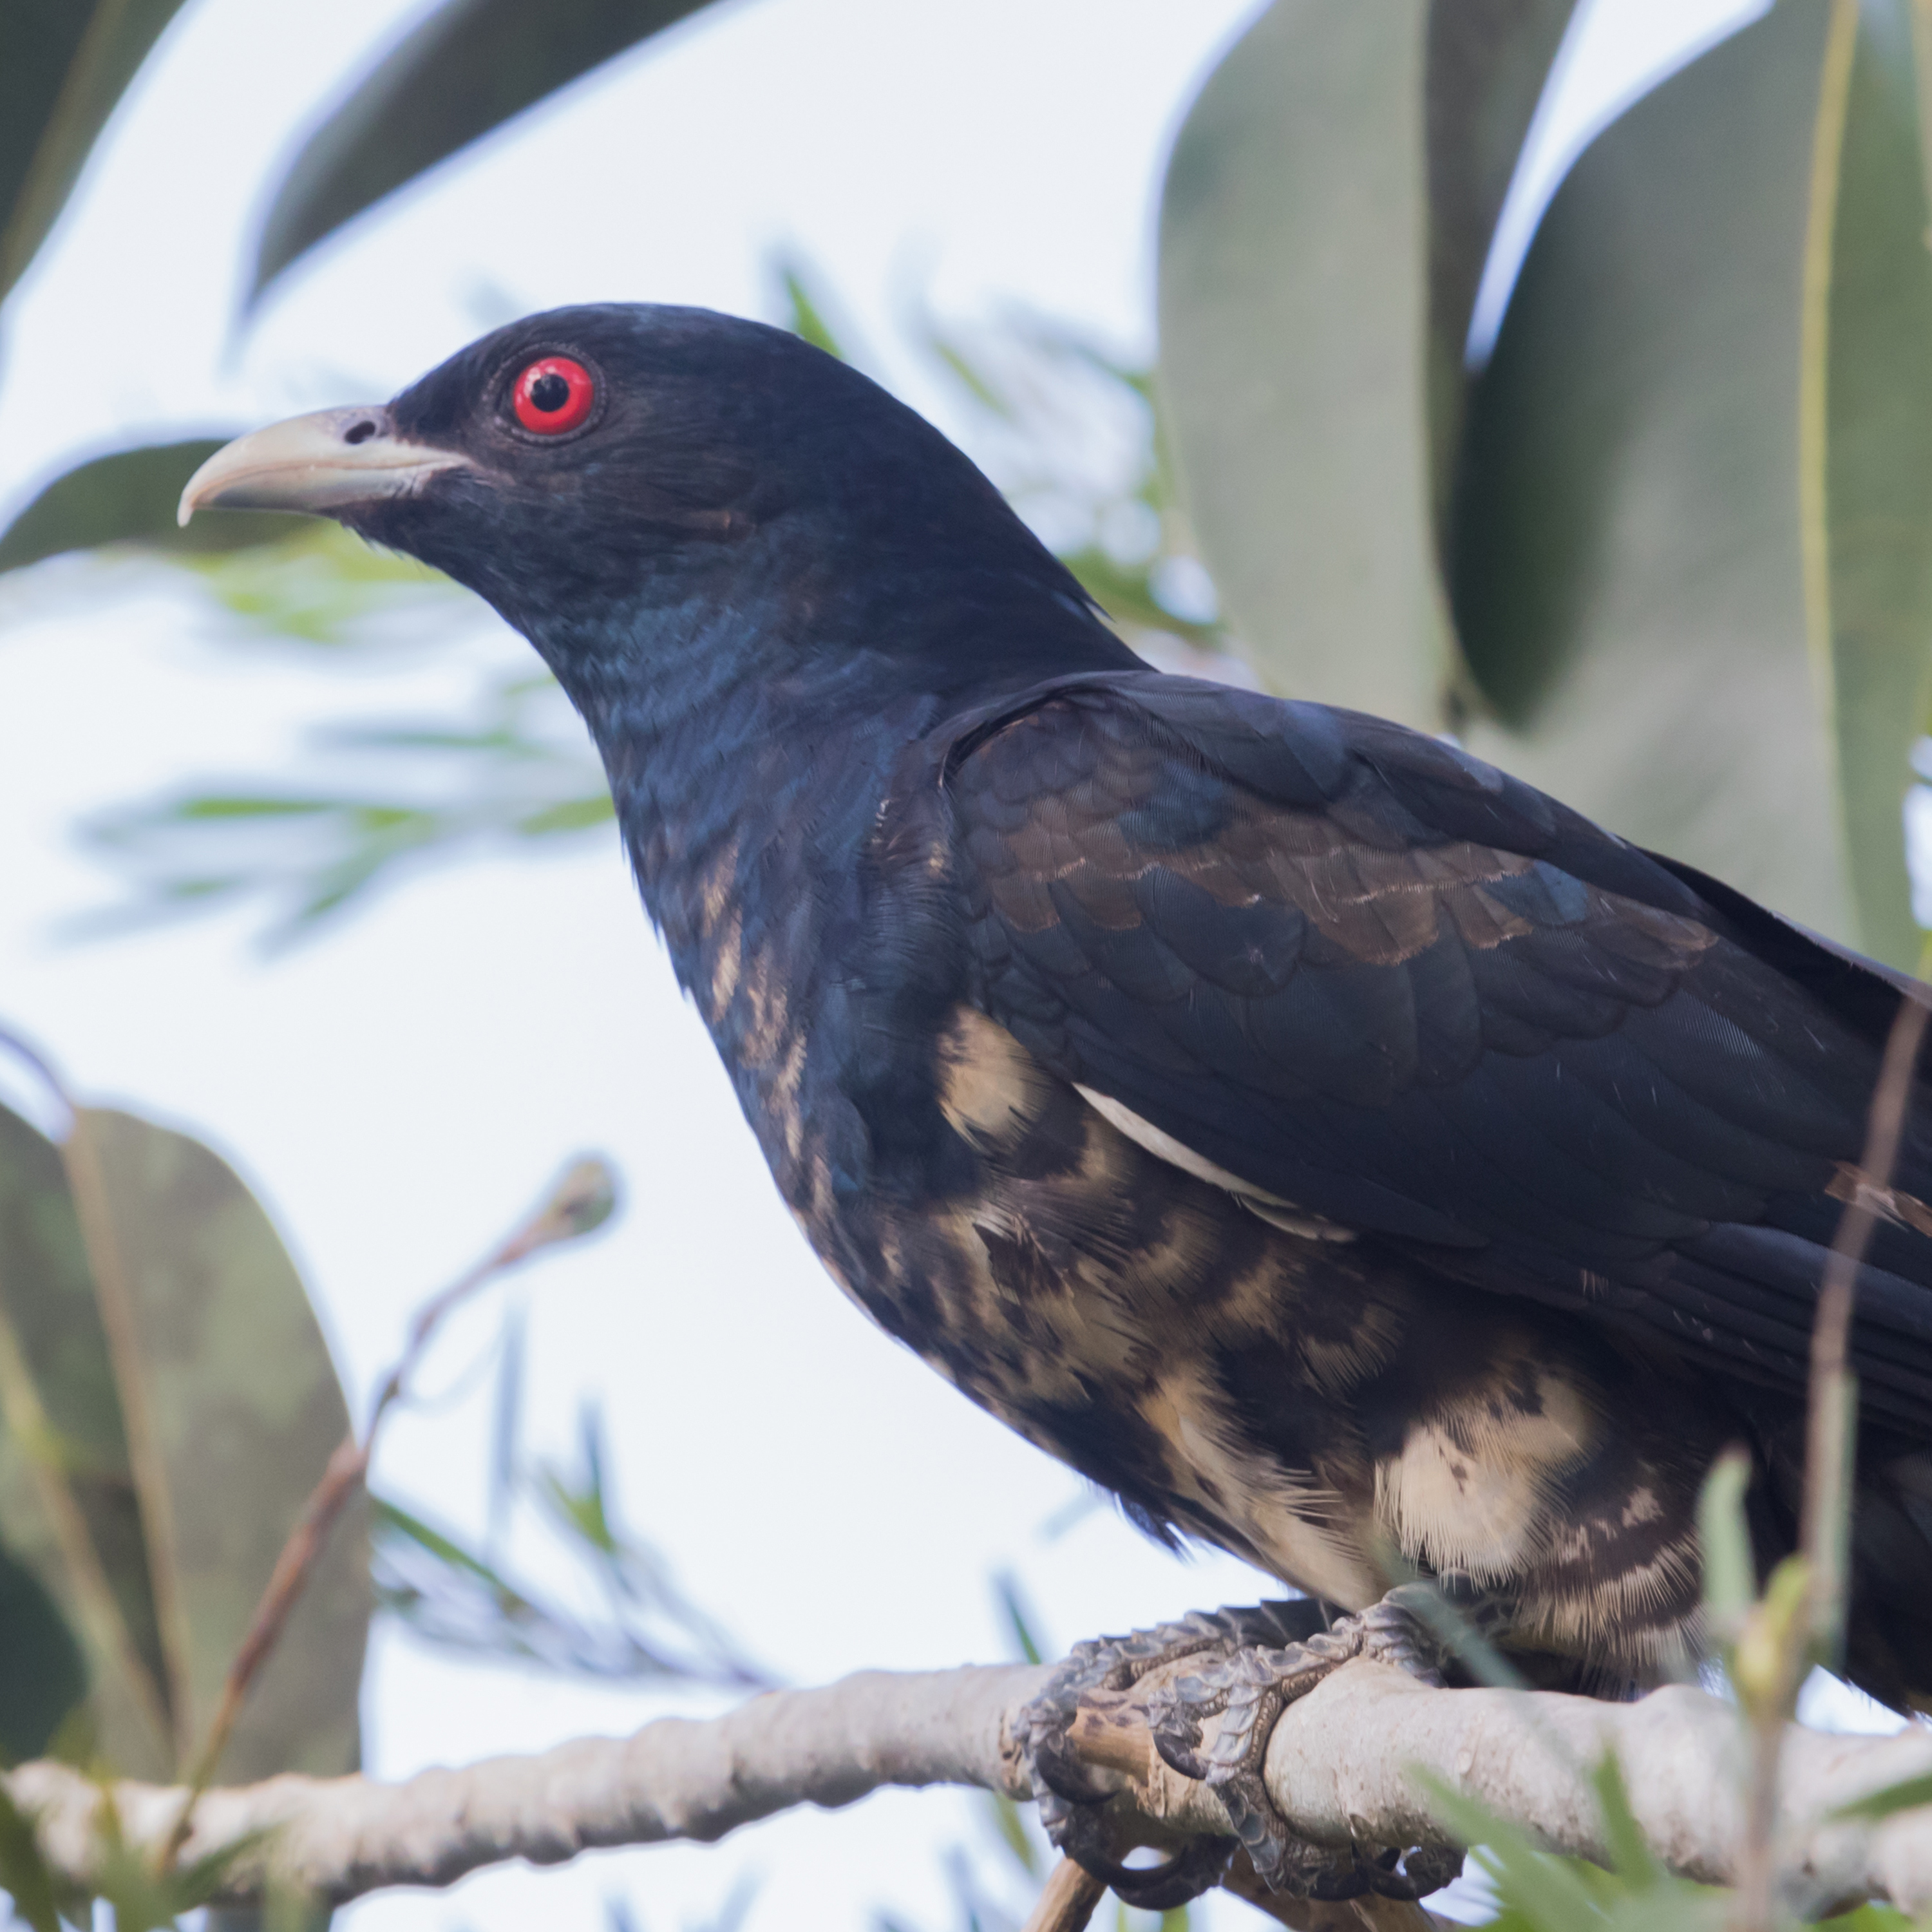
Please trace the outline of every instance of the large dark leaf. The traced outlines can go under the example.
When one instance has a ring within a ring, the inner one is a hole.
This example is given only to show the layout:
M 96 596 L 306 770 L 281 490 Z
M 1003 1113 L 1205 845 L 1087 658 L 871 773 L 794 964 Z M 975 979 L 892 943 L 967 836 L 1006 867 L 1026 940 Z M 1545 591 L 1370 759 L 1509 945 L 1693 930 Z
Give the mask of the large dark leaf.
M 148 446 L 114 452 L 83 463 L 45 486 L 0 536 L 0 573 L 62 553 L 118 542 L 138 542 L 172 550 L 202 553 L 227 551 L 274 541 L 309 528 L 311 520 L 298 517 L 230 512 L 200 512 L 185 530 L 177 524 L 177 506 L 182 490 L 196 469 L 226 440 L 214 437 Z
M 247 300 L 250 306 L 289 265 L 345 222 L 445 158 L 620 52 L 700 10 L 704 0 L 447 0 L 379 64 L 308 139 L 284 178 L 265 220 Z
M 106 120 L 146 56 L 182 3 L 176 0 L 0 0 L 0 298 L 12 288 L 50 232 Z
M 184 1754 L 206 1732 L 232 1659 L 290 1528 L 350 1423 L 328 1352 L 294 1268 L 264 1213 L 230 1168 L 196 1141 L 120 1112 L 82 1109 L 66 1144 L 68 1162 L 127 1418 L 130 1464 L 147 1529 L 163 1647 L 168 1660 L 178 1741 Z M 358 1498 L 340 1520 L 277 1648 L 257 1678 L 220 1769 L 224 1779 L 241 1782 L 289 1768 L 326 1774 L 353 1768 L 358 1757 L 357 1701 L 369 1610 L 367 1503 Z
M 1454 478 L 1468 384 L 1466 350 L 1474 304 L 1498 219 L 1526 136 L 1574 9 L 1574 0 L 1434 0 L 1430 8 L 1425 72 L 1428 236 L 1428 366 L 1432 496 L 1444 521 Z
M 1196 531 L 1234 625 L 1264 676 L 1279 688 L 1441 728 L 1460 674 L 1438 570 L 1437 514 L 1455 463 L 1469 311 L 1516 155 L 1571 10 L 1568 0 L 1447 0 L 1426 10 L 1406 0 L 1277 0 L 1212 76 L 1182 128 L 1163 191 L 1160 247 L 1161 375 Z
M 8 1714 L 4 1743 L 10 1756 L 35 1755 L 91 1690 L 94 1738 L 109 1760 L 130 1774 L 166 1778 L 175 1767 L 167 1683 L 119 1396 L 75 1212 L 58 1149 L 24 1121 L 0 1108 L 0 1531 L 8 1579 L 0 1594 L 0 1706 Z M 44 1606 L 54 1608 L 61 1628 L 50 1627 Z
M 1928 728 L 1932 671 L 1932 272 L 1913 38 L 1910 0 L 1876 0 L 1864 7 L 1848 87 L 1831 250 L 1829 313 L 1816 317 L 1807 356 L 1826 447 L 1807 449 L 1812 560 L 1823 580 L 1813 586 L 1812 622 L 1829 653 L 1830 724 L 1857 934 L 1862 945 L 1904 968 L 1916 964 L 1922 938 L 1912 917 L 1901 819 L 1913 741 Z
M 1905 6 L 1886 0 L 1867 8 L 1786 4 L 1660 87 L 1592 144 L 1552 204 L 1528 259 L 1471 414 L 1454 578 L 1456 614 L 1471 665 L 1503 723 L 1472 726 L 1472 746 L 1633 838 L 1682 856 L 1804 922 L 1910 965 L 1915 955 L 1899 822 L 1909 747 L 1924 723 L 1932 585 L 1932 296 Z
M 226 1166 L 194 1141 L 123 1114 L 81 1110 L 64 1149 L 0 1108 L 0 1746 L 23 1756 L 44 1749 L 60 1731 L 131 1775 L 170 1778 L 205 1730 L 230 1663 L 286 1533 L 348 1422 L 326 1347 L 292 1268 L 263 1214 Z M 289 1768 L 330 1773 L 352 1768 L 357 1756 L 356 1700 L 370 1600 L 365 1504 L 338 1525 L 310 1586 L 252 1692 L 223 1772 L 238 1780 Z M 68 1722 L 84 1700 L 90 1721 L 79 1732 Z

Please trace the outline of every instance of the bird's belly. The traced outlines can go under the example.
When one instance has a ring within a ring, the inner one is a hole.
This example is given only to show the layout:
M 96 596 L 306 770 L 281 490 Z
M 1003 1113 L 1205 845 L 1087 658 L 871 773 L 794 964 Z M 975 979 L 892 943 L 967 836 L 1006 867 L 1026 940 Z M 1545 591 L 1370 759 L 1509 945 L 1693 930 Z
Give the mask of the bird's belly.
M 1259 1220 L 1227 1192 L 1144 1150 L 981 1021 L 971 1056 L 940 1088 L 946 1118 L 974 1150 L 971 1183 L 924 1198 L 904 1190 L 861 1196 L 832 1217 L 800 1216 L 837 1276 L 870 1312 L 983 1407 L 1120 1498 L 1132 1516 L 1156 1531 L 1210 1540 L 1301 1588 L 1349 1608 L 1370 1603 L 1408 1568 L 1463 1571 L 1520 1599 L 1526 1628 L 1568 1652 L 1652 1655 L 1673 1645 L 1695 1606 L 1694 1500 L 1716 1425 L 1667 1402 L 1634 1418 L 1604 1382 L 1599 1347 L 1580 1326 L 1447 1281 L 1381 1244 L 1304 1239 Z
M 1331 1253 L 1306 1256 L 1216 1191 L 1168 1175 L 1124 1142 L 1117 1149 L 1122 1187 L 1096 1189 L 1093 1170 L 1064 1188 L 994 1184 L 982 1196 L 903 1222 L 889 1244 L 889 1278 L 860 1298 L 890 1304 L 886 1320 L 950 1380 L 1017 1431 L 1118 1496 L 1143 1525 L 1210 1539 L 1300 1588 L 1347 1606 L 1372 1602 L 1385 1586 L 1368 1560 L 1377 1490 L 1375 1462 L 1349 1411 L 1352 1391 L 1399 1336 L 1399 1311 Z

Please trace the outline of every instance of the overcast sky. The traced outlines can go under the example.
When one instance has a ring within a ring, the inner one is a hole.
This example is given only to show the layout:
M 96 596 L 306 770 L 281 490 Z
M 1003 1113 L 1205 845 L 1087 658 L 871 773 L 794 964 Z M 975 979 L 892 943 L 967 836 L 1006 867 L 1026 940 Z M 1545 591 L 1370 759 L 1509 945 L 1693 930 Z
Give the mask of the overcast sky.
M 113 890 L 71 836 L 84 812 L 195 775 L 272 771 L 310 720 L 454 704 L 472 686 L 474 661 L 521 648 L 481 618 L 464 652 L 406 652 L 379 674 L 242 639 L 167 570 L 69 561 L 0 582 L 0 1018 L 39 1041 L 82 1089 L 190 1124 L 229 1154 L 268 1202 L 304 1268 L 357 1398 L 397 1349 L 408 1310 L 494 1237 L 573 1149 L 604 1149 L 626 1177 L 629 1206 L 608 1238 L 528 1278 L 530 1432 L 560 1451 L 586 1396 L 610 1414 L 623 1513 L 668 1551 L 689 1589 L 781 1672 L 810 1682 L 865 1666 L 938 1666 L 1004 1654 L 987 1577 L 1016 1568 L 1059 1644 L 1266 1588 L 1230 1558 L 1176 1562 L 1100 1508 L 1055 1540 L 1040 1531 L 1082 1489 L 871 1329 L 825 1280 L 778 1204 L 698 1022 L 677 997 L 609 838 L 542 861 L 502 860 L 424 877 L 296 952 L 266 962 L 245 915 L 76 947 L 53 929 Z M 1017 302 L 1088 325 L 1138 355 L 1151 351 L 1150 231 L 1161 161 L 1181 107 L 1253 5 L 1241 0 L 736 0 L 591 80 L 356 232 L 295 278 L 238 343 L 231 320 L 246 236 L 274 163 L 310 116 L 423 9 L 393 0 L 192 0 L 123 110 L 62 230 L 7 310 L 0 380 L 0 503 L 80 449 L 387 394 L 477 332 L 481 310 L 635 298 L 768 311 L 764 266 L 778 244 L 815 261 L 872 343 L 888 347 L 914 296 L 969 317 Z M 443 1896 L 393 1894 L 349 1914 L 355 1928 L 602 1925 L 602 1898 L 622 1894 L 652 1932 L 700 1919 L 746 1871 L 762 1875 L 752 1927 L 863 1926 L 880 1905 L 935 1932 L 951 1921 L 935 1873 L 950 1843 L 986 1841 L 970 1799 L 934 1792 L 774 1822 L 724 1846 L 600 1856 L 561 1874 L 494 1874 Z M 636 1725 L 658 1701 L 450 1664 L 392 1638 L 378 1643 L 364 1703 L 369 1768 L 382 1774 Z M 1541 138 L 1530 213 L 1578 140 L 1670 52 L 1757 10 L 1713 0 L 1603 0 L 1589 10 Z M 448 1336 L 429 1379 L 456 1397 L 397 1426 L 380 1456 L 380 1484 L 471 1530 L 482 1522 L 488 1388 L 462 1389 L 512 1297 L 497 1294 Z

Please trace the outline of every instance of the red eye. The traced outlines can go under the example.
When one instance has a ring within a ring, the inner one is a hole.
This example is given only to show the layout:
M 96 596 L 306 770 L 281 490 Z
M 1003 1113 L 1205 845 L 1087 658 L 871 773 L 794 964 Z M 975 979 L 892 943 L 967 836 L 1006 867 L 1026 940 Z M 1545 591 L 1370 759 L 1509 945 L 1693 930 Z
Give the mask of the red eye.
M 588 370 L 578 361 L 566 356 L 548 356 L 532 362 L 518 375 L 513 388 L 514 410 L 519 423 L 526 430 L 541 435 L 560 435 L 580 426 L 589 416 L 596 398 L 595 383 Z

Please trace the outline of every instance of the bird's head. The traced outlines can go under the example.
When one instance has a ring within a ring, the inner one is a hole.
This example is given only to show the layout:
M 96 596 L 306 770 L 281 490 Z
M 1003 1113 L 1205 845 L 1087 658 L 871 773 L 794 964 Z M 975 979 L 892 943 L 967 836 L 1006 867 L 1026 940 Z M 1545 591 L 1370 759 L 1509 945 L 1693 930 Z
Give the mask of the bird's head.
M 976 467 L 926 421 L 856 370 L 782 330 L 704 310 L 637 304 L 561 309 L 508 325 L 466 348 L 384 405 L 320 410 L 243 436 L 208 460 L 182 494 L 182 521 L 203 506 L 315 512 L 442 570 L 489 601 L 580 692 L 682 646 L 742 656 L 744 673 L 790 676 L 858 654 L 934 686 L 969 682 L 1016 656 L 1046 676 L 1085 649 L 1124 658 L 1069 574 L 1028 531 Z

